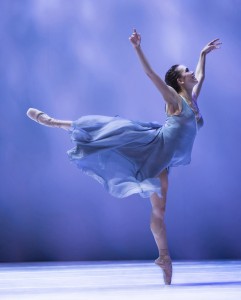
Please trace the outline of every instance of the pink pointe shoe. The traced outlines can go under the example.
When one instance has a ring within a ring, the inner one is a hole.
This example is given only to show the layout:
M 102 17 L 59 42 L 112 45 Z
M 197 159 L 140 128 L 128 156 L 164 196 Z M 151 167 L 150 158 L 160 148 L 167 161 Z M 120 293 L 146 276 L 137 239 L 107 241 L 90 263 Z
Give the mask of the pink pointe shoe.
M 163 272 L 163 276 L 165 285 L 169 285 L 171 284 L 172 276 L 172 263 L 171 259 L 169 255 L 163 255 L 165 256 L 160 256 L 159 258 L 155 260 L 155 264 L 156 264 L 161 268 Z
M 60 127 L 60 125 L 58 121 L 50 117 L 45 113 L 34 108 L 29 108 L 27 112 L 27 116 L 34 121 L 42 125 L 48 126 L 51 127 Z

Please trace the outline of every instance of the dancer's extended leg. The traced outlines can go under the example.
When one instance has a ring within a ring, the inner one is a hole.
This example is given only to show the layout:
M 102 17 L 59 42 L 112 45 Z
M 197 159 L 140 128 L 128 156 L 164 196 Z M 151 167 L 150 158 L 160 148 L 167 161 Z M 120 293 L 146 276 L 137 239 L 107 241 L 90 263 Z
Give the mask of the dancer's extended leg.
M 150 227 L 157 245 L 159 253 L 159 258 L 154 262 L 161 267 L 163 271 L 164 280 L 165 284 L 171 284 L 172 274 L 172 264 L 168 249 L 166 234 L 166 229 L 164 220 L 166 204 L 166 200 L 168 187 L 168 177 L 167 170 L 164 170 L 160 175 L 162 193 L 160 198 L 155 192 L 151 197 L 152 210 L 151 221 Z
M 38 123 L 45 126 L 61 128 L 65 130 L 69 130 L 71 126 L 72 122 L 73 121 L 62 120 L 58 120 L 53 118 L 49 116 L 45 113 L 33 108 L 29 108 L 27 112 L 27 116 Z

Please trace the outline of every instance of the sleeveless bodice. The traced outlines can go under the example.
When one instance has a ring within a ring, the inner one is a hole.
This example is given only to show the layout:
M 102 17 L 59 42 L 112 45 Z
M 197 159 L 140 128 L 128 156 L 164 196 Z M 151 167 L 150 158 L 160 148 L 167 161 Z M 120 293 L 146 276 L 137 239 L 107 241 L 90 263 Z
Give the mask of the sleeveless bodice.
M 170 166 L 176 166 L 182 164 L 186 164 L 190 163 L 191 157 L 191 153 L 194 140 L 197 132 L 203 124 L 203 119 L 199 113 L 199 120 L 194 110 L 189 106 L 182 96 L 182 112 L 178 115 L 168 115 L 167 113 L 167 118 L 163 129 L 163 133 L 170 152 L 174 153 L 173 154 L 170 164 Z

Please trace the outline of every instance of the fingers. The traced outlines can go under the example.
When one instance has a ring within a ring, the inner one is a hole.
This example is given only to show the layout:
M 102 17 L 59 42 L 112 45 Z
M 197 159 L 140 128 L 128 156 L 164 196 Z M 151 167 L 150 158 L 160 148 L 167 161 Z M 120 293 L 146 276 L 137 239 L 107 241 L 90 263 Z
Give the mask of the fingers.
M 217 38 L 213 40 L 209 43 L 214 43 L 219 40 L 221 39 Z
M 140 38 L 140 33 L 139 35 L 134 27 L 133 32 L 129 38 L 131 40 L 137 40 L 135 39 L 139 40 Z
M 129 38 L 129 39 L 134 47 L 136 48 L 140 46 L 141 41 L 141 37 L 139 33 L 138 34 L 136 30 L 134 27 L 133 32 Z
M 217 38 L 213 40 L 207 45 L 211 46 L 215 46 L 216 48 L 220 48 L 220 46 L 222 43 L 219 38 Z
M 135 28 L 133 30 L 132 36 L 138 36 L 138 34 Z

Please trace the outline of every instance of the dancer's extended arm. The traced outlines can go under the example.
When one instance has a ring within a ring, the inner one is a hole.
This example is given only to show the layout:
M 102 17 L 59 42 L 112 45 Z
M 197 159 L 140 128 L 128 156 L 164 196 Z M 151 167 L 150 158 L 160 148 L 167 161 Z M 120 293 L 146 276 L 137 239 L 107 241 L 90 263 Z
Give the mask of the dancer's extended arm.
M 197 65 L 195 73 L 195 77 L 197 78 L 198 82 L 194 87 L 193 90 L 193 96 L 196 101 L 200 93 L 205 77 L 205 71 L 206 55 L 213 50 L 220 48 L 221 43 L 219 39 L 215 39 L 206 45 L 202 50 L 200 54 L 199 60 Z
M 140 45 L 141 43 L 141 38 L 140 34 L 137 33 L 135 29 L 134 30 L 133 34 L 129 38 L 139 58 L 145 72 L 149 78 L 150 78 L 157 88 L 161 93 L 164 99 L 167 103 L 177 107 L 179 99 L 179 97 L 177 93 L 173 88 L 169 86 L 154 72 L 146 58 L 142 50 Z

